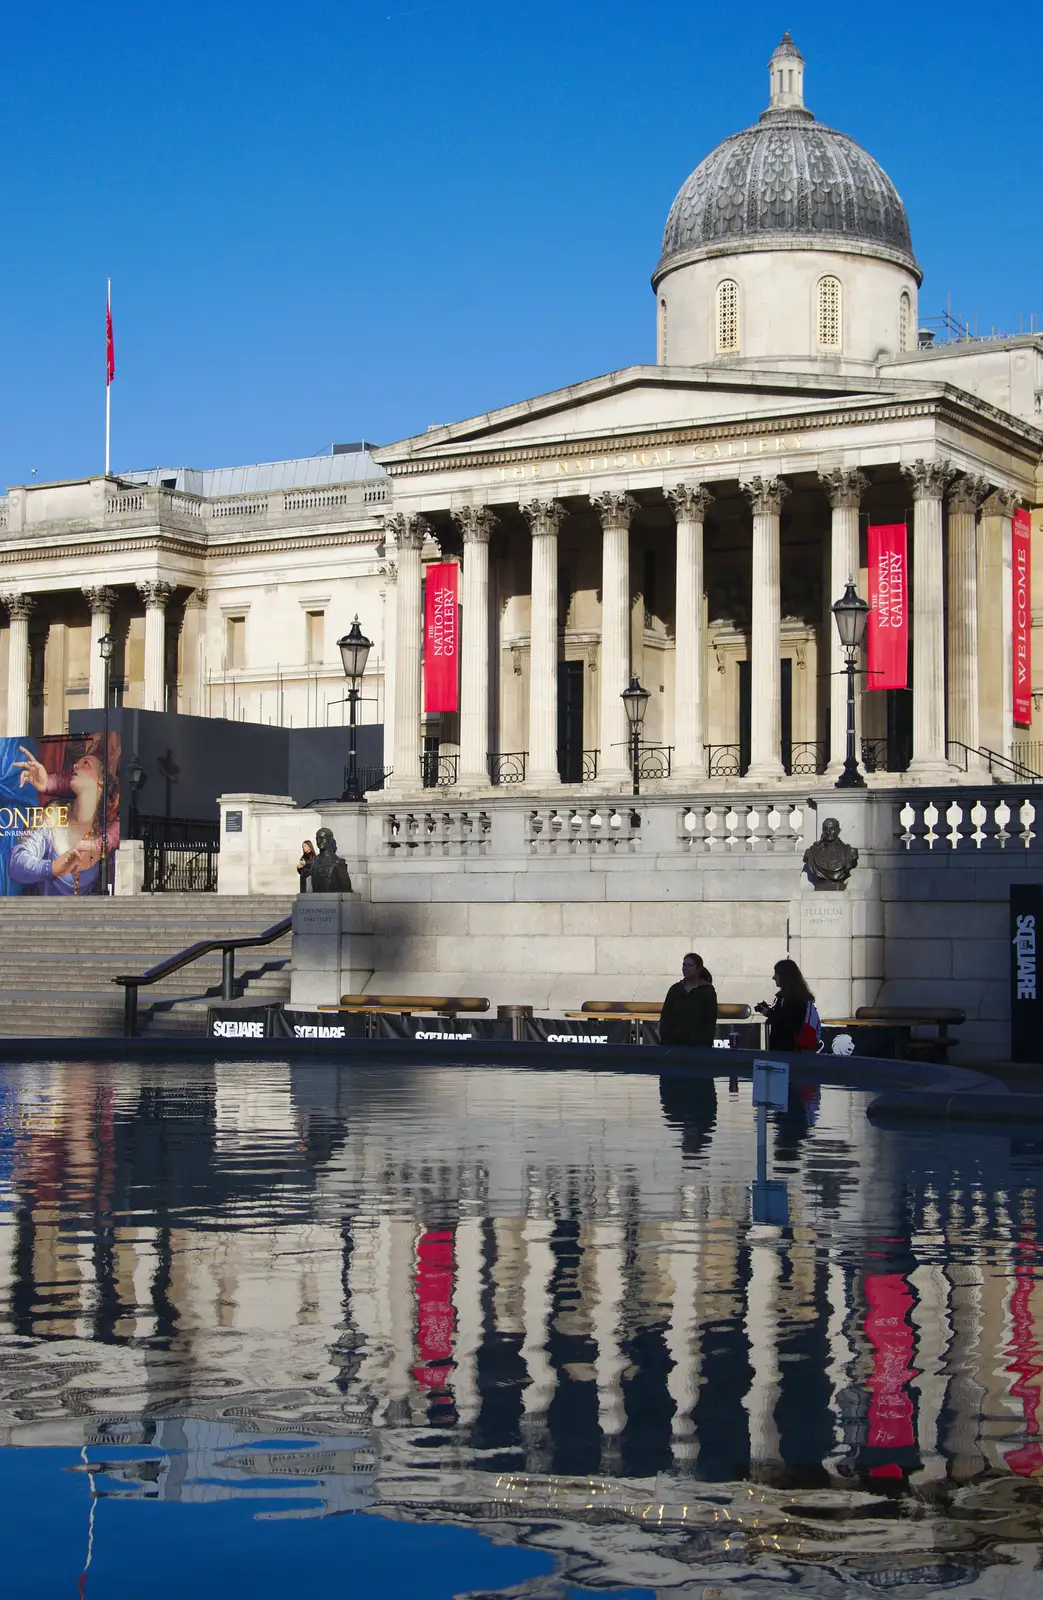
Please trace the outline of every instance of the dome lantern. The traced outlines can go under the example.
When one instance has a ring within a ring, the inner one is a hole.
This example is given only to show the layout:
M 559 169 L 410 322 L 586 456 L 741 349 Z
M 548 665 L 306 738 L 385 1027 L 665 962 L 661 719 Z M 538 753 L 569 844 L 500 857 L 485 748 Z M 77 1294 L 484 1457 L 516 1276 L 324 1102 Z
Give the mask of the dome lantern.
M 799 114 L 813 121 L 812 113 L 805 108 L 803 98 L 803 78 L 805 62 L 803 56 L 787 31 L 771 56 L 769 63 L 769 106 L 761 116 L 762 121 L 780 112 Z

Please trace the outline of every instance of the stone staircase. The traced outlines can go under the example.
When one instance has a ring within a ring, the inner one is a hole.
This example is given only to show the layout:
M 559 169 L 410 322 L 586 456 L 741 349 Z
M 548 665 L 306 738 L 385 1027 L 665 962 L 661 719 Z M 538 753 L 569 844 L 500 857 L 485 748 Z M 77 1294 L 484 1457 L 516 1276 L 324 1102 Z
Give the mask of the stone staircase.
M 107 899 L 0 897 L 0 1036 L 123 1035 L 123 989 L 110 981 L 114 975 L 141 972 L 199 940 L 215 937 L 256 935 L 291 913 L 292 896 L 219 896 L 211 894 L 160 894 Z M 152 986 L 139 990 L 139 1034 L 144 1035 L 205 1035 L 207 1006 L 221 996 L 221 953 L 219 949 Z M 236 955 L 236 993 L 246 1003 L 259 1004 L 289 998 L 290 942 L 288 935 L 270 945 Z

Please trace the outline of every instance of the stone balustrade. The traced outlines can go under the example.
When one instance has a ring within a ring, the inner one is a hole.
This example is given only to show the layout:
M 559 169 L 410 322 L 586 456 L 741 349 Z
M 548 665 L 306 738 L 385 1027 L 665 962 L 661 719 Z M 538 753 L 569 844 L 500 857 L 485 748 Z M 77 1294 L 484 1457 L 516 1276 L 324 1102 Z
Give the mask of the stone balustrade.
M 685 853 L 704 851 L 737 854 L 750 852 L 791 854 L 805 849 L 804 831 L 806 806 L 793 801 L 752 803 L 746 801 L 736 802 L 724 800 L 689 806 L 681 810 L 677 841 Z
M 266 491 L 208 499 L 185 491 L 149 485 L 114 488 L 109 479 L 57 487 L 46 496 L 28 495 L 22 489 L 0 500 L 0 532 L 11 538 L 54 536 L 90 525 L 107 530 L 159 526 L 200 533 L 223 533 L 237 527 L 270 528 L 307 523 L 317 517 L 327 521 L 331 513 L 351 517 L 383 506 L 391 496 L 389 486 L 381 481 Z M 99 484 L 103 491 L 100 500 L 96 492 Z
M 634 808 L 605 805 L 576 807 L 536 807 L 527 813 L 524 834 L 532 855 L 607 854 L 636 850 L 640 840 L 641 816 Z
M 488 853 L 490 845 L 491 821 L 487 811 L 451 808 L 400 810 L 386 812 L 383 817 L 382 836 L 382 853 L 399 859 L 483 855 Z
M 959 799 L 946 796 L 906 796 L 897 809 L 897 838 L 906 851 L 926 850 L 957 851 L 1000 849 L 1028 850 L 1039 845 L 1039 836 L 1034 828 L 1040 797 L 1008 790 L 998 795 L 994 790 L 977 795 L 962 793 Z

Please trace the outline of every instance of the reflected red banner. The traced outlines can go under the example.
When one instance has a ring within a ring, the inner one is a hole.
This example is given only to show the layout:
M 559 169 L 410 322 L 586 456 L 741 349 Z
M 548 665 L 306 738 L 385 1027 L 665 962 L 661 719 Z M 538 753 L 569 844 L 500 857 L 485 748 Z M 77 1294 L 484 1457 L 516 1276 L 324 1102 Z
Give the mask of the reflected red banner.
M 868 528 L 869 603 L 871 607 L 867 632 L 867 674 L 866 687 L 870 690 L 905 689 L 908 682 L 908 584 L 907 531 L 904 524 L 872 525 Z
M 1031 518 L 1026 509 L 1014 511 L 1012 533 L 1013 614 L 1013 720 L 1017 726 L 1030 726 L 1032 719 L 1031 668 Z
M 438 563 L 426 567 L 423 671 L 424 689 L 424 711 L 430 713 L 458 710 L 458 566 L 454 563 Z
M 903 1277 L 897 1274 L 869 1275 L 865 1281 L 867 1309 L 865 1332 L 873 1353 L 871 1374 L 867 1381 L 869 1392 L 867 1443 L 872 1447 L 895 1452 L 914 1446 L 913 1404 L 908 1388 L 913 1372 L 913 1334 L 909 1319 L 913 1297 Z M 871 1477 L 900 1476 L 899 1464 L 886 1462 L 871 1469 Z

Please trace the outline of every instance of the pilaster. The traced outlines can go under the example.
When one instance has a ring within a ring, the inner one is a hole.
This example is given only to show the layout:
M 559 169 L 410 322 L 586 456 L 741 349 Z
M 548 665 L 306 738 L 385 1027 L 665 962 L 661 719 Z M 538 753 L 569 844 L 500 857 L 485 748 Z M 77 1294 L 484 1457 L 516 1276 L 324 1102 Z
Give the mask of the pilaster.
M 674 510 L 676 525 L 675 679 L 674 686 L 674 777 L 681 786 L 688 787 L 706 777 L 705 732 L 705 641 L 703 632 L 704 558 L 704 521 L 713 496 L 702 484 L 679 484 L 665 496 Z
M 494 513 L 486 506 L 468 506 L 455 513 L 455 519 L 462 532 L 464 548 L 462 608 L 462 651 L 459 784 L 484 790 L 491 786 L 488 768 L 489 694 L 489 542 L 495 522 Z
M 903 470 L 910 484 L 914 498 L 912 612 L 913 636 L 913 755 L 909 770 L 910 775 L 922 781 L 947 780 L 952 774 L 946 758 L 945 695 L 944 584 L 942 516 L 942 499 L 954 475 L 950 462 L 918 460 Z
M 529 717 L 527 784 L 542 789 L 558 785 L 560 781 L 557 758 L 558 565 L 557 556 L 558 529 L 568 512 L 560 502 L 535 500 L 520 507 L 532 535 L 531 616 L 530 630 Z
M 753 516 L 752 549 L 752 595 L 750 640 L 751 662 L 751 754 L 747 778 L 758 781 L 784 777 L 781 757 L 781 676 L 780 653 L 781 619 L 780 566 L 780 526 L 782 501 L 790 492 L 783 478 L 757 476 L 740 485 L 751 505 Z
M 388 518 L 385 525 L 394 535 L 397 552 L 397 577 L 394 752 L 392 786 L 397 791 L 421 787 L 420 749 L 421 703 L 420 695 L 421 621 L 421 551 L 430 528 L 423 516 L 395 514 Z
M 625 707 L 621 697 L 629 682 L 629 528 L 638 503 L 629 493 L 607 492 L 593 498 L 592 505 L 600 518 L 603 534 L 602 590 L 602 625 L 600 675 L 599 777 L 612 789 L 626 785 L 630 775 L 628 730 Z
M 958 757 L 966 756 L 969 773 L 982 774 L 985 765 L 977 753 L 980 747 L 977 564 L 977 509 L 991 487 L 985 479 L 967 474 L 955 480 L 948 494 L 948 608 L 947 739 L 956 743 Z
M 979 728 L 982 744 L 1009 759 L 1013 757 L 1014 739 L 1013 704 L 1013 585 L 1012 520 L 1019 498 L 1015 491 L 996 488 L 981 506 L 978 539 Z
M 846 755 L 847 713 L 847 689 L 844 654 L 833 618 L 828 609 L 843 594 L 848 577 L 857 582 L 860 566 L 859 533 L 859 512 L 862 497 L 868 485 L 867 477 L 857 469 L 837 468 L 819 475 L 831 507 L 829 590 L 823 626 L 828 630 L 830 685 L 830 756 L 825 775 L 836 778 L 843 769 Z M 856 751 L 861 749 L 861 692 L 856 694 Z

